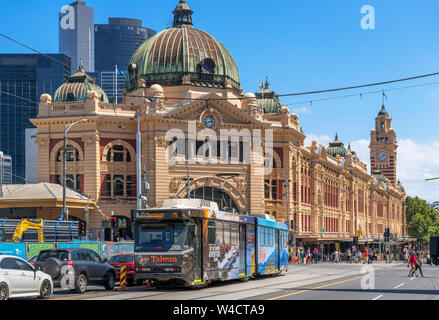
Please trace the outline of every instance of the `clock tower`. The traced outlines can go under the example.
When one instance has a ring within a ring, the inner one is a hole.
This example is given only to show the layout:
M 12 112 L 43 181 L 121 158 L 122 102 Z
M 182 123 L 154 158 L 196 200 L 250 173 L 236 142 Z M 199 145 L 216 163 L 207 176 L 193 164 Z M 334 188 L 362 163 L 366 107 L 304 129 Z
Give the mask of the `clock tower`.
M 383 103 L 383 105 L 375 120 L 375 129 L 371 130 L 370 151 L 370 155 L 371 175 L 375 172 L 379 171 L 395 185 L 397 181 L 396 177 L 397 147 L 396 134 L 394 130 L 391 126 L 391 119 Z

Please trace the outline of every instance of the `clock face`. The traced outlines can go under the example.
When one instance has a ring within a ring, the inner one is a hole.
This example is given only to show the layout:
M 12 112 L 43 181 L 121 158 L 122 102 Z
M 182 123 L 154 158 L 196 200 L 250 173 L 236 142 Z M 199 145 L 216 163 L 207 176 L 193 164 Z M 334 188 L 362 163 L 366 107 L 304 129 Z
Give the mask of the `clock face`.
M 381 161 L 383 161 L 387 159 L 387 153 L 382 151 L 383 152 L 379 152 L 378 155 L 378 159 Z
M 211 129 L 215 127 L 215 120 L 214 116 L 210 115 L 209 115 L 205 117 L 203 122 L 204 122 L 205 127 Z

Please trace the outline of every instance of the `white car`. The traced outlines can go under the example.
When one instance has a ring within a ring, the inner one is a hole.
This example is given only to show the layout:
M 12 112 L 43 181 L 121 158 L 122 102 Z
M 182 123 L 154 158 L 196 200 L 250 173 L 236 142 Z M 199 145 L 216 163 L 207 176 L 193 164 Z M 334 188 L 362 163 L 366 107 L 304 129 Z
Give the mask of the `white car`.
M 53 283 L 51 277 L 45 273 L 36 269 L 26 261 L 15 256 L 4 255 L 0 254 L 0 300 L 6 300 L 10 298 L 27 297 L 39 297 L 43 299 L 49 298 L 53 292 Z

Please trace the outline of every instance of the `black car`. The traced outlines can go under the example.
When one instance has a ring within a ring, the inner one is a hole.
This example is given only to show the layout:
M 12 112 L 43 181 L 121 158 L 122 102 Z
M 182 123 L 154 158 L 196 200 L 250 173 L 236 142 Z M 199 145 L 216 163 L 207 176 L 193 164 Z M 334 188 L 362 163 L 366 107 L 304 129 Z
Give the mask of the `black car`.
M 61 281 L 72 290 L 78 293 L 84 293 L 87 289 L 87 285 L 103 285 L 106 290 L 113 290 L 115 285 L 116 275 L 114 268 L 110 265 L 106 263 L 106 259 L 102 260 L 100 256 L 94 251 L 89 249 L 68 248 L 64 249 L 56 249 L 42 250 L 39 254 L 34 267 L 37 268 L 51 276 L 55 287 L 61 287 Z M 74 280 L 70 278 L 68 274 L 65 270 L 73 268 L 74 274 Z M 74 281 L 73 285 L 70 281 Z

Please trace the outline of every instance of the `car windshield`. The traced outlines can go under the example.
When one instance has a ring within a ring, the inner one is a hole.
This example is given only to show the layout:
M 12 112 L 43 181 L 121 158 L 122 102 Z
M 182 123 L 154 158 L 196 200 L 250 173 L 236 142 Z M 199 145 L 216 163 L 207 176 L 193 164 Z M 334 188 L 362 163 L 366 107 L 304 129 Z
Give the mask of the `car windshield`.
M 111 263 L 129 263 L 134 261 L 134 256 L 114 256 L 108 261 Z
M 54 251 L 50 250 L 48 251 L 41 251 L 38 257 L 37 261 L 45 261 L 50 258 L 55 258 L 61 261 L 65 261 L 69 260 L 69 255 L 68 251 Z
M 136 225 L 135 240 L 135 252 L 150 251 L 174 251 L 185 250 L 193 247 L 193 237 L 194 229 L 193 225 L 186 225 L 183 223 L 149 223 L 145 224 Z

